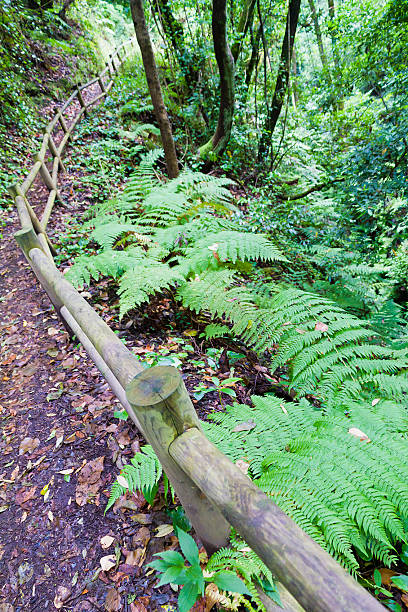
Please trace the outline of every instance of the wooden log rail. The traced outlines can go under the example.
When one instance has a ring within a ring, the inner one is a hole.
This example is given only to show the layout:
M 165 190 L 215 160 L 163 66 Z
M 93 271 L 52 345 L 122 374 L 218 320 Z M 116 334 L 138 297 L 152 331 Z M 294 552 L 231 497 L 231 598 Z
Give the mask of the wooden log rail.
M 156 453 L 198 535 L 209 553 L 227 545 L 230 527 L 234 527 L 278 579 L 283 609 L 261 594 L 267 610 L 293 612 L 384 612 L 383 606 L 352 578 L 337 562 L 306 534 L 244 474 L 206 438 L 181 376 L 177 369 L 165 365 L 144 369 L 135 357 L 86 301 L 56 268 L 33 228 L 26 226 L 14 235 L 35 274 L 70 333 L 76 336 L 111 387 L 133 422 Z
M 72 134 L 77 124 L 83 115 L 88 112 L 89 108 L 106 96 L 113 85 L 114 79 L 121 65 L 136 46 L 135 38 L 131 38 L 123 43 L 114 51 L 104 69 L 92 79 L 83 85 L 77 85 L 75 91 L 59 109 L 44 131 L 41 147 L 35 158 L 35 162 L 29 173 L 21 184 L 15 184 L 9 187 L 9 192 L 14 200 L 22 228 L 32 228 L 38 236 L 42 248 L 51 257 L 57 253 L 49 241 L 46 230 L 56 200 L 64 204 L 58 185 L 59 172 L 66 172 L 63 160 L 63 152 L 68 142 L 72 142 Z M 38 218 L 30 204 L 27 195 L 39 175 L 49 192 L 45 206 L 40 218 Z M 88 101 L 84 95 L 85 90 L 97 84 L 101 92 Z M 79 108 L 69 125 L 66 116 L 66 112 L 73 104 L 78 104 Z M 58 145 L 55 134 L 57 130 L 62 131 L 62 137 Z

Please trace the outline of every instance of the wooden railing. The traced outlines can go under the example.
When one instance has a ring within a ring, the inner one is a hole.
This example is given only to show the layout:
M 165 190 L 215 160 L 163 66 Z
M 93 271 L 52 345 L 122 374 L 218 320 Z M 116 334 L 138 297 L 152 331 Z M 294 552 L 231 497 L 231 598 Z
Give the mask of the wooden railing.
M 73 93 L 57 112 L 45 129 L 40 149 L 34 158 L 35 162 L 30 172 L 21 184 L 15 184 L 9 187 L 9 192 L 13 196 L 22 227 L 28 227 L 33 228 L 43 249 L 50 255 L 55 255 L 55 251 L 47 235 L 46 230 L 55 201 L 64 202 L 58 187 L 58 177 L 60 172 L 64 172 L 63 152 L 69 141 L 72 141 L 72 133 L 83 115 L 88 113 L 90 107 L 102 99 L 109 93 L 114 81 L 114 77 L 136 43 L 134 37 L 121 44 L 110 56 L 105 68 L 99 75 L 82 85 L 77 84 Z M 43 212 L 39 219 L 30 203 L 28 195 L 39 175 L 49 192 Z M 96 85 L 100 92 L 88 100 L 84 92 Z M 73 112 L 75 113 L 71 121 L 66 116 Z M 56 135 L 57 130 L 61 138 Z
M 52 255 L 54 250 L 45 232 L 55 199 L 62 199 L 57 186 L 58 171 L 65 171 L 61 155 L 78 120 L 97 99 L 103 98 L 112 85 L 112 78 L 107 85 L 102 81 L 108 70 L 111 78 L 118 69 L 115 59 L 123 60 L 117 51 L 112 57 L 108 68 L 92 81 L 79 88 L 58 112 L 46 130 L 41 149 L 33 168 L 23 183 L 12 190 L 22 226 L 15 236 L 34 273 L 49 297 L 66 329 L 79 340 L 145 439 L 154 449 L 200 539 L 209 553 L 227 545 L 230 527 L 234 527 L 280 581 L 279 590 L 285 610 L 289 612 L 384 612 L 383 606 L 365 590 L 325 551 L 307 535 L 243 473 L 204 436 L 198 418 L 180 374 L 176 368 L 159 366 L 145 369 L 86 301 L 56 268 Z M 38 172 L 49 190 L 48 200 L 40 221 L 27 200 L 27 194 Z M 68 128 L 63 114 L 76 97 L 81 109 Z M 86 103 L 81 92 L 97 82 L 102 92 L 91 102 Z M 65 133 L 59 145 L 53 140 L 52 132 L 58 122 Z M 263 594 L 260 594 L 268 610 L 283 610 Z M 47 147 L 53 159 L 52 172 L 47 169 L 45 159 Z

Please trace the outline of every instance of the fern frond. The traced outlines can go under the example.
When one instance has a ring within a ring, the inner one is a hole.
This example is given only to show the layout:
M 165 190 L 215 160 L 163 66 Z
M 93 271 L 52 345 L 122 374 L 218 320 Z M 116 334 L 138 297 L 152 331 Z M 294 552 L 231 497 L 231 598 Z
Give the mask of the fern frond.
M 352 573 L 358 572 L 359 567 L 355 554 L 357 550 L 388 565 L 395 560 L 394 548 L 397 543 L 407 540 L 403 522 L 408 515 L 408 467 L 404 459 L 407 452 L 408 414 L 405 407 L 382 400 L 376 407 L 358 402 L 350 406 L 351 418 L 339 412 L 326 417 L 304 400 L 297 404 L 270 397 L 253 397 L 254 407 L 238 405 L 228 406 L 224 413 L 211 414 L 212 424 L 205 425 L 206 434 L 233 462 L 243 458 L 250 466 L 249 473 L 266 493 L 313 538 Z M 251 431 L 234 432 L 235 425 L 253 419 L 255 426 Z M 362 431 L 368 438 L 361 440 L 352 433 Z
M 125 479 L 128 486 L 126 487 L 121 484 L 116 480 L 112 485 L 109 499 L 105 509 L 105 513 L 116 501 L 120 496 L 125 494 L 128 488 L 132 492 L 141 491 L 149 503 L 152 503 L 157 490 L 158 483 L 162 474 L 162 467 L 153 450 L 149 444 L 141 448 L 141 453 L 137 453 L 131 461 L 131 465 L 125 465 L 120 472 L 120 476 Z
M 75 263 L 69 268 L 65 274 L 65 278 L 71 282 L 77 288 L 84 285 L 89 285 L 91 277 L 97 280 L 102 276 L 109 276 L 117 278 L 140 262 L 144 261 L 144 255 L 141 249 L 134 245 L 133 247 L 125 251 L 106 250 L 96 255 L 89 256 L 85 255 L 76 258 Z
M 120 318 L 130 310 L 140 305 L 148 300 L 150 296 L 173 286 L 179 282 L 183 282 L 184 278 L 180 273 L 176 267 L 172 268 L 167 264 L 152 260 L 146 260 L 139 265 L 128 270 L 120 279 L 118 292 L 120 297 Z

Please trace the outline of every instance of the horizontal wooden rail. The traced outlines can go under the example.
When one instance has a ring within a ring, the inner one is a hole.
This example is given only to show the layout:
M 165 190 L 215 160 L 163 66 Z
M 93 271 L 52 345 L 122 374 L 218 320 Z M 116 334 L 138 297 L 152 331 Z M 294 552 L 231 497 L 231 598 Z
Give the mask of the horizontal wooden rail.
M 47 236 L 45 231 L 51 215 L 54 204 L 58 199 L 64 205 L 63 199 L 58 188 L 58 175 L 60 171 L 65 173 L 65 168 L 62 155 L 67 143 L 72 140 L 72 133 L 82 116 L 87 113 L 89 108 L 104 98 L 109 92 L 113 84 L 113 77 L 127 55 L 126 50 L 127 45 L 134 44 L 133 38 L 120 45 L 119 49 L 124 49 L 124 55 L 121 59 L 115 51 L 119 63 L 113 71 L 107 65 L 100 73 L 83 85 L 77 85 L 73 93 L 59 109 L 45 128 L 40 149 L 35 158 L 35 163 L 21 185 L 16 184 L 8 189 L 15 201 L 22 228 L 33 228 L 38 235 L 44 251 L 51 257 L 55 252 Z M 40 222 L 27 199 L 27 194 L 39 174 L 49 192 Z M 74 103 L 80 104 L 80 108 L 68 126 L 63 114 Z M 99 84 L 101 92 L 88 101 L 82 96 L 84 91 L 97 83 Z M 63 135 L 58 145 L 52 132 L 58 125 L 62 129 Z M 108 83 L 104 83 L 103 78 L 109 72 Z M 51 162 L 47 160 L 51 154 Z

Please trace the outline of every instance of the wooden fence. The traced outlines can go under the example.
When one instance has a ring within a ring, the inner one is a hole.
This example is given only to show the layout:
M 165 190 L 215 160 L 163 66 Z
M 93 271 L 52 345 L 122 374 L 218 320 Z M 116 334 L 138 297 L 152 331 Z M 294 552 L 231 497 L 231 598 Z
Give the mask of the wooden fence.
M 45 131 L 41 148 L 32 169 L 21 185 L 14 185 L 11 189 L 23 229 L 16 232 L 15 237 L 32 269 L 70 334 L 77 337 L 145 439 L 154 449 L 200 539 L 209 553 L 227 545 L 230 526 L 234 527 L 280 581 L 279 590 L 286 612 L 382 612 L 384 607 L 355 581 L 337 562 L 306 534 L 244 474 L 206 438 L 180 374 L 175 368 L 160 366 L 144 369 L 136 358 L 86 301 L 56 268 L 53 258 L 55 250 L 47 236 L 46 229 L 55 200 L 63 200 L 58 188 L 58 173 L 64 170 L 62 154 L 79 119 L 98 100 L 106 96 L 112 86 L 114 76 L 133 42 L 129 41 L 116 50 L 105 69 L 93 80 L 77 89 L 57 113 Z M 48 199 L 40 220 L 29 203 L 27 194 L 39 173 L 49 192 Z M 82 92 L 97 83 L 102 91 L 88 103 Z M 63 114 L 76 100 L 79 110 L 69 126 Z M 64 133 L 58 145 L 54 139 L 53 131 L 58 123 Z M 265 603 L 267 610 L 283 610 L 266 597 Z M 48 168 L 46 157 L 47 149 L 51 156 L 52 168 Z

